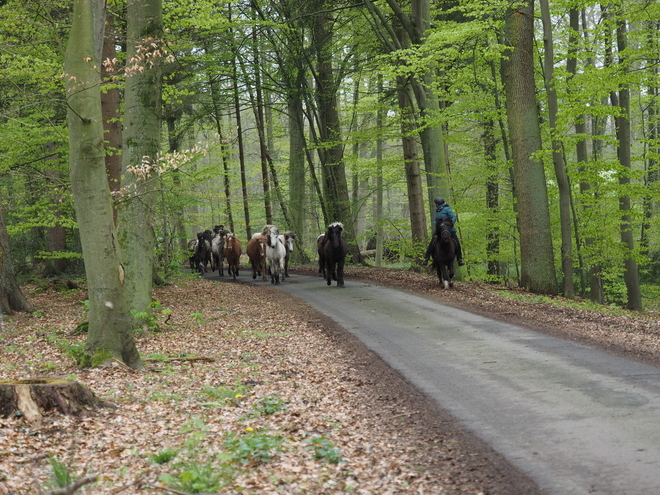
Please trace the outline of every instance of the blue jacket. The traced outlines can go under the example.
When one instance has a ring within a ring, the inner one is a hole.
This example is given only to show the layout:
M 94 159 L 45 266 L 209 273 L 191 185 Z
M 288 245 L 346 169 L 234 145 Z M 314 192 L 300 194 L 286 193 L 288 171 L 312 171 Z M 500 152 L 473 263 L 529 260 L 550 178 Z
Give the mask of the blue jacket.
M 456 215 L 447 203 L 444 203 L 436 208 L 435 218 L 434 219 L 434 223 L 440 218 L 450 218 L 454 224 L 456 224 L 458 220 Z M 452 228 L 452 232 L 456 233 L 457 231 L 455 226 Z

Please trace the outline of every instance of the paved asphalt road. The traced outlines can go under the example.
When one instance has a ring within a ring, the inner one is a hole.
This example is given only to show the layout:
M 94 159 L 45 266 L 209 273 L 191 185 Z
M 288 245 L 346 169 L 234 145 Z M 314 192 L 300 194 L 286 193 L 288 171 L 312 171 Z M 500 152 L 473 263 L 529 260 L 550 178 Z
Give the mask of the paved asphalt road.
M 328 287 L 320 277 L 294 275 L 277 287 L 305 301 L 355 335 L 405 377 L 456 417 L 469 429 L 529 475 L 548 493 L 560 495 L 577 494 L 660 494 L 660 369 L 608 355 L 593 349 L 448 307 L 397 290 L 346 280 L 346 288 Z

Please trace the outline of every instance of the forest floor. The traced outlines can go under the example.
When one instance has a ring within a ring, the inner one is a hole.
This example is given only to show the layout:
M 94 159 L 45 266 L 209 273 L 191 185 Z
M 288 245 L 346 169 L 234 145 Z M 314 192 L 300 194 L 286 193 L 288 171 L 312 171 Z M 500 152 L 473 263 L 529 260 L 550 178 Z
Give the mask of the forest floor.
M 23 290 L 37 309 L 34 313 L 5 316 L 0 329 L 0 380 L 55 376 L 76 379 L 114 407 L 89 410 L 77 417 L 46 415 L 40 425 L 29 425 L 20 415 L 0 420 L 0 494 L 37 494 L 85 476 L 97 475 L 99 480 L 76 493 L 127 494 L 193 493 L 318 494 L 349 492 L 365 494 L 540 494 L 533 483 L 414 389 L 351 336 L 327 318 L 265 283 L 255 286 L 184 277 L 155 290 L 157 328 L 136 330 L 136 342 L 147 369 L 138 372 L 115 365 L 80 370 L 74 359 L 85 339 L 71 334 L 85 318 L 85 289 L 57 292 L 52 285 L 26 285 Z M 637 314 L 615 309 L 587 309 L 560 298 L 543 298 L 499 286 L 457 282 L 451 291 L 441 290 L 434 275 L 397 270 L 347 267 L 345 281 L 362 280 L 398 288 L 466 310 L 521 325 L 652 364 L 660 364 L 660 322 L 656 313 Z M 303 266 L 291 273 L 315 274 L 315 267 Z

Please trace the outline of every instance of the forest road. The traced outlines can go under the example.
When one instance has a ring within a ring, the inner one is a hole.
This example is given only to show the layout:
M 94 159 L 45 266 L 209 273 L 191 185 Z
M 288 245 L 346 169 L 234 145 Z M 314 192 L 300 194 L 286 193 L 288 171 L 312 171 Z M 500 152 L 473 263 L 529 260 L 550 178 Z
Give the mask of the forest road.
M 486 442 L 529 476 L 547 493 L 560 495 L 575 494 L 660 495 L 660 369 L 612 356 L 585 346 L 554 338 L 523 328 L 495 321 L 396 290 L 348 280 L 344 289 L 328 287 L 323 278 L 295 275 L 276 287 L 304 301 L 352 333 L 414 385 L 460 421 L 466 428 Z

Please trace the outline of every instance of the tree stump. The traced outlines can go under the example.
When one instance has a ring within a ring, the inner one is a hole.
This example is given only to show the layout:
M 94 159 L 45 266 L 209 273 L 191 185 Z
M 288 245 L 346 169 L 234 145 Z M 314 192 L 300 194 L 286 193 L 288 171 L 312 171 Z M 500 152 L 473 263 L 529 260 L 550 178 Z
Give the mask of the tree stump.
M 87 407 L 114 407 L 109 403 L 100 399 L 91 391 L 78 382 L 57 378 L 34 378 L 36 379 L 12 380 L 0 380 L 0 416 L 9 417 L 20 414 L 30 423 L 40 423 L 44 413 L 54 411 L 67 415 L 78 415 Z

